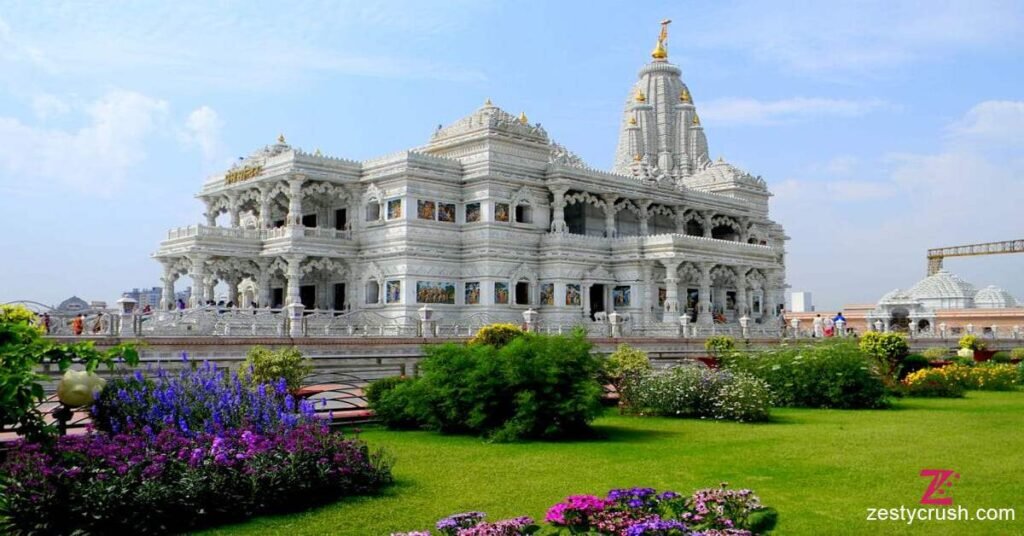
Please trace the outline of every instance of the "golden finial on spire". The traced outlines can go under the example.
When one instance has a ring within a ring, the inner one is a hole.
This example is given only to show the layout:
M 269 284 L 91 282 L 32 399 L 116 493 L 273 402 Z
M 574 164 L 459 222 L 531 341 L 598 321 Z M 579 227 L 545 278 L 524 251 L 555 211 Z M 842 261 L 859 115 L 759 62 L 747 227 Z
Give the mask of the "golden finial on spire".
M 634 161 L 636 162 L 640 162 L 642 159 L 642 155 L 638 153 L 634 155 Z
M 518 120 L 521 124 L 526 125 L 528 124 L 528 119 L 525 113 L 526 112 L 521 112 L 518 118 Z
M 492 106 L 492 102 L 490 98 L 487 98 L 484 103 L 485 106 Z
M 645 102 L 646 101 L 646 97 L 644 93 L 641 89 L 638 89 L 636 93 L 635 98 L 636 102 L 641 103 Z
M 630 117 L 629 121 L 629 125 L 635 126 L 636 124 L 637 126 L 637 121 L 635 117 L 634 115 L 634 117 Z
M 283 134 L 284 133 L 280 133 L 277 139 L 278 143 L 284 144 L 285 142 L 285 138 Z
M 664 60 L 668 58 L 667 47 L 667 41 L 668 37 L 667 30 L 668 26 L 672 21 L 669 19 L 665 19 L 661 21 L 661 29 L 656 46 L 650 55 L 656 60 Z
M 686 103 L 691 103 L 692 101 L 691 95 L 686 87 L 682 87 L 684 88 L 681 90 L 679 98 L 681 102 Z
M 692 124 L 696 126 L 700 126 L 700 121 L 699 117 L 695 111 L 694 116 L 693 114 Z

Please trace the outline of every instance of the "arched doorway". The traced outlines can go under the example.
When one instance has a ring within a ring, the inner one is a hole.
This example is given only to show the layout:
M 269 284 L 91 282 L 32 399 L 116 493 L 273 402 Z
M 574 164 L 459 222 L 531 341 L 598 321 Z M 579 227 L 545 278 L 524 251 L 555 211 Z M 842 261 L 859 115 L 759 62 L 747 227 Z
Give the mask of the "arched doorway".
M 890 330 L 907 332 L 910 324 L 909 311 L 905 308 L 900 307 L 892 310 L 890 320 Z

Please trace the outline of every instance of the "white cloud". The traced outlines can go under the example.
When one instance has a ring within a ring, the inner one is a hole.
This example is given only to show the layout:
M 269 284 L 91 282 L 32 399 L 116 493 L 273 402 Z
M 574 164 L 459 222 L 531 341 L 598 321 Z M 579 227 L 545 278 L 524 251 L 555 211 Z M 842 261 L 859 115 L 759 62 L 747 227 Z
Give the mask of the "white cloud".
M 844 77 L 863 75 L 894 68 L 913 62 L 939 60 L 958 51 L 989 47 L 1011 47 L 1020 45 L 1024 34 L 1024 7 L 1021 3 L 996 0 L 966 0 L 922 3 L 914 0 L 873 0 L 847 3 L 823 2 L 776 3 L 767 10 L 763 2 L 750 0 L 730 4 L 715 15 L 715 20 L 727 23 L 694 26 L 693 41 L 707 47 L 735 49 L 795 72 Z
M 217 112 L 208 106 L 204 105 L 190 113 L 186 120 L 183 138 L 186 143 L 198 145 L 206 161 L 211 162 L 217 159 L 223 152 L 224 148 L 221 139 L 221 131 L 224 125 Z
M 82 109 L 88 123 L 76 129 L 49 128 L 29 125 L 10 117 L 0 117 L 0 138 L 6 141 L 0 145 L 0 185 L 12 188 L 28 185 L 44 188 L 53 187 L 70 187 L 79 191 L 99 195 L 108 195 L 117 189 L 130 170 L 144 159 L 147 139 L 162 128 L 168 113 L 168 103 L 134 92 L 115 89 Z
M 46 120 L 64 115 L 71 110 L 71 105 L 64 100 L 54 95 L 48 94 L 40 94 L 33 97 L 31 103 L 34 114 L 41 120 Z
M 872 171 L 879 179 L 868 181 L 845 179 L 816 180 L 790 179 L 774 188 L 773 210 L 791 237 L 788 278 L 796 290 L 814 290 L 817 303 L 838 308 L 840 296 L 858 303 L 872 303 L 888 290 L 908 287 L 924 275 L 926 249 L 934 247 L 1019 238 L 1021 227 L 1010 222 L 1019 221 L 1024 195 L 1024 161 L 1014 152 L 992 151 L 991 146 L 1021 146 L 1021 117 L 1015 113 L 1024 102 L 981 102 L 948 128 L 956 135 L 933 153 L 908 153 L 881 155 L 874 163 L 842 170 L 856 175 Z M 994 263 L 981 258 L 957 270 L 978 285 L 997 284 L 1018 295 L 1024 294 L 1019 263 Z
M 804 120 L 821 116 L 844 117 L 855 117 L 864 115 L 885 106 L 885 102 L 877 99 L 859 100 L 796 97 L 782 100 L 765 101 L 749 98 L 728 98 L 712 100 L 699 106 L 701 115 L 717 124 L 774 124 Z
M 1024 147 L 1024 101 L 987 101 L 978 104 L 965 114 L 964 118 L 953 125 L 950 130 L 952 134 L 957 140 L 971 143 L 994 144 L 1002 146 Z

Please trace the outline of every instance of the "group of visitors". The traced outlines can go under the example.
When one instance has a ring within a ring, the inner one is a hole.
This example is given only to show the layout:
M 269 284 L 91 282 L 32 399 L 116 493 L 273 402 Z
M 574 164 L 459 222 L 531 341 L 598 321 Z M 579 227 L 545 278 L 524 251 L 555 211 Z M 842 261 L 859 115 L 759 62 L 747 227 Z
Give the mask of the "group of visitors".
M 816 338 L 831 337 L 837 335 L 837 331 L 842 328 L 845 332 L 847 322 L 841 311 L 831 318 L 825 317 L 823 318 L 820 313 L 815 316 L 812 323 L 813 332 L 812 336 Z M 840 334 L 845 336 L 845 333 Z

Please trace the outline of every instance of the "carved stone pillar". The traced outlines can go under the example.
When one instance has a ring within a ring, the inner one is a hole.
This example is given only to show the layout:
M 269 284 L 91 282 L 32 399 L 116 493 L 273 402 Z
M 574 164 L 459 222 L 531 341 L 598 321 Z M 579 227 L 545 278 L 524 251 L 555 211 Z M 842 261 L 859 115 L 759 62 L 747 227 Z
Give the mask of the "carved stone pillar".
M 177 278 L 177 274 L 173 273 L 172 266 L 172 261 L 166 261 L 164 264 L 163 289 L 159 306 L 161 310 L 167 310 L 176 307 L 175 292 L 175 281 Z
M 271 302 L 271 289 L 270 285 L 271 275 L 270 269 L 271 259 L 263 258 L 256 261 L 259 268 L 259 271 L 255 279 L 257 286 L 257 295 L 256 299 L 258 307 L 268 307 L 272 306 Z
M 740 318 L 749 314 L 747 295 L 746 286 L 747 288 L 747 280 L 746 275 L 748 268 L 744 266 L 736 266 L 737 278 L 736 302 L 737 312 L 737 318 Z
M 678 290 L 678 286 L 679 280 L 677 272 L 681 261 L 676 259 L 661 259 L 660 261 L 666 270 L 665 282 L 666 286 L 666 298 L 663 309 L 666 314 L 666 318 L 672 313 L 678 313 L 679 309 Z
M 204 214 L 206 218 L 207 226 L 211 227 L 216 226 L 216 220 L 217 214 L 214 212 L 213 207 L 214 203 L 208 198 L 203 199 L 206 207 L 206 211 Z
M 259 216 L 258 224 L 259 228 L 265 229 L 270 228 L 272 223 L 271 218 L 270 187 L 268 186 L 264 186 L 259 189 L 260 193 Z
M 301 262 L 306 258 L 300 255 L 286 257 L 288 266 L 286 275 L 287 277 L 287 283 L 285 305 L 300 304 L 301 302 L 300 290 L 301 278 Z
M 649 212 L 649 208 L 652 203 L 652 200 L 641 200 L 639 204 L 639 228 L 641 236 L 647 236 L 649 233 L 649 226 L 648 228 L 650 214 Z
M 681 205 L 675 207 L 675 221 L 676 231 L 675 229 L 676 234 L 686 234 L 686 223 L 684 218 L 685 212 L 685 208 Z
M 189 257 L 191 263 L 190 276 L 193 281 L 193 291 L 190 298 L 191 306 L 193 307 L 202 306 L 207 301 L 206 288 L 206 269 L 205 264 L 208 258 L 206 255 L 201 255 L 197 254 Z
M 642 281 L 641 294 L 641 303 L 642 319 L 645 324 L 654 322 L 653 308 L 656 303 L 656 286 L 653 277 L 653 265 L 649 262 L 643 262 L 641 265 Z
M 237 229 L 240 225 L 240 214 L 238 198 L 238 194 L 231 190 L 228 194 L 228 198 L 230 221 L 230 226 Z
M 701 325 L 713 325 L 713 318 L 711 312 L 711 277 L 710 273 L 713 266 L 711 263 L 700 263 L 701 274 L 699 294 L 699 303 L 697 323 Z
M 603 194 L 602 196 L 605 202 L 605 221 L 606 227 L 605 236 L 611 238 L 617 236 L 616 221 L 616 212 L 615 203 L 618 198 L 618 194 L 611 193 L 607 194 Z
M 289 204 L 288 225 L 297 225 L 301 224 L 303 212 L 302 205 L 302 193 L 301 189 L 305 178 L 301 175 L 297 175 L 293 178 L 288 180 L 289 188 Z
M 589 318 L 591 306 L 590 301 L 590 289 L 593 283 L 585 282 L 581 284 L 582 300 L 581 298 L 583 316 Z
M 559 233 L 563 233 L 567 232 L 567 225 L 565 221 L 564 210 L 566 206 L 565 194 L 569 190 L 566 188 L 550 188 L 553 195 L 552 208 L 553 216 L 552 214 L 551 232 Z
M 708 238 L 712 238 L 712 222 L 714 215 L 714 213 L 710 211 L 705 211 L 701 213 L 703 217 L 703 236 Z
M 239 301 L 239 297 L 238 288 L 240 284 L 241 280 L 238 276 L 234 276 L 227 277 L 228 291 L 228 302 L 233 303 L 236 307 L 240 306 Z

